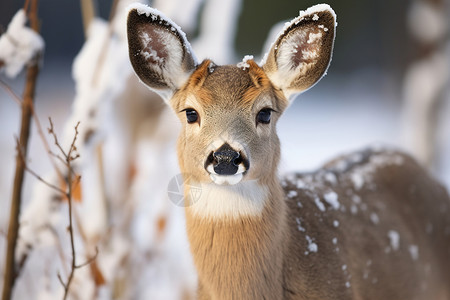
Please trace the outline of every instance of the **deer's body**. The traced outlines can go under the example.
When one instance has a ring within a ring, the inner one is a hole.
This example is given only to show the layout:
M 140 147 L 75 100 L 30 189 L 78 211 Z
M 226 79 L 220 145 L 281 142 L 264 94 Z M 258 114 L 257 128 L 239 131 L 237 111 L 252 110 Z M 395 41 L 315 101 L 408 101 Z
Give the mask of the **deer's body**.
M 156 11 L 138 4 L 130 12 L 128 20 L 130 59 L 137 74 L 144 83 L 164 96 L 183 124 L 178 141 L 178 159 L 184 177 L 187 229 L 192 253 L 199 277 L 198 299 L 207 299 L 450 299 L 450 201 L 447 192 L 409 157 L 396 152 L 370 150 L 340 158 L 313 174 L 292 175 L 280 182 L 277 173 L 281 147 L 276 132 L 276 122 L 289 103 L 291 96 L 309 88 L 323 76 L 330 62 L 335 30 L 335 14 L 327 5 L 312 7 L 288 24 L 280 34 L 261 66 L 250 59 L 236 66 L 217 66 L 208 60 L 198 64 L 184 35 L 176 25 Z
M 449 202 L 446 190 L 432 179 L 416 162 L 409 157 L 397 152 L 368 150 L 341 158 L 313 174 L 292 176 L 285 181 L 285 194 L 293 193 L 286 200 L 290 212 L 287 221 L 291 239 L 287 251 L 284 267 L 286 282 L 285 298 L 314 299 L 449 299 L 450 267 L 450 231 Z

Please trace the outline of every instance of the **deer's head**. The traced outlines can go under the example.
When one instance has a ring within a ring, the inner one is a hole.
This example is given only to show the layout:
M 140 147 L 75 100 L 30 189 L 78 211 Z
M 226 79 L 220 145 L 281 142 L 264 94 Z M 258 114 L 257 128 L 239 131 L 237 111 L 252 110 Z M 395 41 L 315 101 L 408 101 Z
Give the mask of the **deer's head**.
M 150 88 L 159 93 L 172 108 L 182 122 L 182 130 L 178 142 L 179 161 L 182 172 L 190 174 L 195 181 L 203 183 L 212 182 L 219 184 L 235 184 L 243 180 L 249 180 L 273 178 L 279 160 L 280 146 L 276 131 L 276 124 L 279 118 L 296 94 L 306 90 L 319 81 L 326 71 L 331 59 L 336 24 L 334 11 L 327 5 L 320 5 L 310 8 L 285 26 L 260 65 L 251 59 L 245 60 L 236 66 L 218 66 L 208 59 L 199 64 L 184 34 L 178 26 L 155 10 L 142 5 L 136 5 L 129 11 L 128 22 L 128 35 L 130 60 L 137 75 Z

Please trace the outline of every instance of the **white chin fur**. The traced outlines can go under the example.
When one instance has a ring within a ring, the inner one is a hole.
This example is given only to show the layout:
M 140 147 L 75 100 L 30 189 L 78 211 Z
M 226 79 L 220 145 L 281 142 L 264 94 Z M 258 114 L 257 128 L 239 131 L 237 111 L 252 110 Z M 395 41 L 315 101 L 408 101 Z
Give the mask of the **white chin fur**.
M 237 173 L 239 174 L 231 175 L 224 175 L 210 174 L 210 177 L 215 184 L 222 185 L 226 185 L 224 184 L 230 185 L 234 185 L 238 183 L 242 180 L 243 176 L 243 173 Z

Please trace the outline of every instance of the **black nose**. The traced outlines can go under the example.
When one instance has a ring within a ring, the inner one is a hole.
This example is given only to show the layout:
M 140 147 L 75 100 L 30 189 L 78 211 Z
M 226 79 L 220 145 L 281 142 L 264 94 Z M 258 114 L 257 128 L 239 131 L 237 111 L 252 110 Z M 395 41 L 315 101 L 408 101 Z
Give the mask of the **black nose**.
M 234 175 L 238 171 L 238 167 L 242 160 L 240 154 L 233 149 L 226 143 L 220 147 L 217 151 L 213 152 L 213 167 L 215 172 L 220 175 Z

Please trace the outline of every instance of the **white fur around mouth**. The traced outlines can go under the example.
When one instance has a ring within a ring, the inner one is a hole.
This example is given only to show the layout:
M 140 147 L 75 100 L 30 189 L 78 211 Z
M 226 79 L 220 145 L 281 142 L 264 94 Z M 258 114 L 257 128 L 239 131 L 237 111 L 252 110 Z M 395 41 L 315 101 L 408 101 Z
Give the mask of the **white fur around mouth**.
M 243 176 L 243 173 L 238 173 L 240 174 L 230 175 L 224 175 L 210 174 L 210 178 L 214 181 L 213 182 L 219 185 L 227 184 L 230 185 L 234 185 L 238 183 L 242 180 Z
M 221 185 L 227 184 L 230 185 L 234 185 L 238 183 L 242 180 L 243 176 L 244 171 L 245 172 L 244 168 L 240 165 L 239 166 L 238 171 L 236 174 L 232 175 L 220 175 L 215 172 L 213 167 L 214 166 L 210 165 L 207 167 L 207 171 L 209 172 L 211 180 L 216 184 Z

